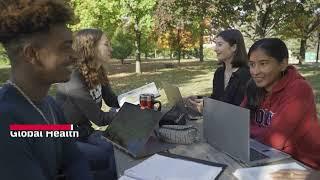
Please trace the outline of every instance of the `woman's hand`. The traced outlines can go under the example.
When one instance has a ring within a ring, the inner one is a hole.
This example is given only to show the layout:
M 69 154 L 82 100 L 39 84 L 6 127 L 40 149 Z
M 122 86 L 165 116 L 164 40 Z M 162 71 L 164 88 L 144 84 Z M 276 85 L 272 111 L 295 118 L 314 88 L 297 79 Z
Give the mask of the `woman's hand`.
M 193 98 L 195 99 L 189 98 L 187 102 L 187 105 L 196 111 L 200 113 L 204 112 L 203 111 L 203 99 L 201 99 Z
M 280 170 L 275 172 L 271 174 L 272 179 L 275 180 L 320 180 L 320 172 L 314 171 L 301 170 L 291 169 L 283 169 L 285 170 Z
M 193 100 L 197 99 L 197 96 L 189 96 L 185 98 L 183 98 L 184 103 L 185 103 L 187 106 L 189 102 L 188 102 L 190 99 Z

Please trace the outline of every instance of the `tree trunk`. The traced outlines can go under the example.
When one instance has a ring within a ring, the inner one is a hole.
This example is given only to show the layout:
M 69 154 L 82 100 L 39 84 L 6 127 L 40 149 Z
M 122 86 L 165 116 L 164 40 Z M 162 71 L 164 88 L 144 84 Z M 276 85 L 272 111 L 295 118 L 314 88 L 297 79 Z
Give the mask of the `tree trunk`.
M 124 59 L 121 59 L 121 64 L 124 64 Z
M 149 59 L 148 58 L 148 48 L 145 48 L 145 53 L 144 51 L 145 56 L 145 60 Z M 148 47 L 148 41 L 146 39 L 145 44 L 145 46 Z
M 203 43 L 204 45 L 204 27 L 203 23 L 205 22 L 201 22 L 200 27 L 200 33 L 199 46 L 200 44 L 199 51 L 199 56 L 200 62 L 203 62 L 204 60 Z
M 181 41 L 180 43 L 181 39 L 180 35 L 181 33 L 181 29 L 178 29 L 177 40 L 177 45 L 178 49 L 177 47 L 178 54 L 177 61 L 178 59 L 178 64 L 180 64 L 181 56 Z
M 302 38 L 300 42 L 300 46 L 299 61 L 300 66 L 301 65 L 305 58 L 306 47 L 307 39 L 306 38 Z
M 139 22 L 137 18 L 135 20 L 135 31 L 136 37 L 135 41 L 136 53 L 136 73 L 141 74 L 141 58 L 140 51 L 141 45 L 140 47 L 141 43 L 141 33 L 138 27 L 138 24 Z
M 177 61 L 178 59 L 178 64 L 180 64 L 181 58 L 181 48 L 179 46 L 177 51 L 178 51 Z
M 148 56 L 148 52 L 146 50 L 145 55 L 145 60 L 147 60 Z
M 317 49 L 316 62 L 317 64 L 319 61 L 319 55 L 320 41 L 320 31 L 318 34 L 318 42 Z
M 142 73 L 141 70 L 141 61 L 136 61 L 136 72 L 137 74 L 141 74 Z

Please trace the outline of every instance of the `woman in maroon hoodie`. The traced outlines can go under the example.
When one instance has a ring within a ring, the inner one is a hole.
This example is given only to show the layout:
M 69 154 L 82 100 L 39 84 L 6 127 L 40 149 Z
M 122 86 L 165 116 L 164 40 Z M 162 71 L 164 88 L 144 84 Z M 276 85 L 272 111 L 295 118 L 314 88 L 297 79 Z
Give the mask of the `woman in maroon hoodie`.
M 252 78 L 248 85 L 246 96 L 241 106 L 251 109 L 251 137 L 263 143 L 290 154 L 294 158 L 315 169 L 320 169 L 320 127 L 318 123 L 316 110 L 315 99 L 312 89 L 308 82 L 300 75 L 294 66 L 288 65 L 288 50 L 284 42 L 276 38 L 266 38 L 255 42 L 251 47 L 248 54 L 249 58 L 250 73 Z

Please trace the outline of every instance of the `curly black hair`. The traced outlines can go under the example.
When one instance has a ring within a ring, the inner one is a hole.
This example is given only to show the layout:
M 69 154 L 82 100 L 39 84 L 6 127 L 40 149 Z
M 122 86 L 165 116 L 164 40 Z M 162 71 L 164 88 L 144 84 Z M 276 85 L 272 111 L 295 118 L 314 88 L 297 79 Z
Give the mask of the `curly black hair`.
M 35 32 L 39 32 L 48 30 L 50 25 L 61 23 L 65 23 L 72 22 L 74 15 L 72 9 L 71 9 L 67 0 L 0 0 L 0 42 L 5 43 L 10 41 L 23 35 L 30 34 Z

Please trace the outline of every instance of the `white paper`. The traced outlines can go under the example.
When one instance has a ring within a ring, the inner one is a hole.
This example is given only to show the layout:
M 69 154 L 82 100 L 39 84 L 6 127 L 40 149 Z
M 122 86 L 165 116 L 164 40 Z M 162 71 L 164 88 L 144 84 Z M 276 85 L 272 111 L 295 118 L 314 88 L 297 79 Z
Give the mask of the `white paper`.
M 214 180 L 219 174 L 222 170 L 222 167 L 216 167 L 190 161 L 172 158 L 156 154 L 139 164 L 125 171 L 123 174 L 134 179 L 141 180 Z
M 122 176 L 117 180 L 136 180 L 136 179 L 128 177 L 129 176 Z
M 240 180 L 272 180 L 271 176 L 269 175 L 272 173 L 282 169 L 292 169 L 305 170 L 305 168 L 295 162 L 292 163 L 282 164 L 263 166 L 248 168 L 244 168 L 238 169 L 232 174 Z
M 160 95 L 160 94 L 154 82 L 148 84 L 138 88 L 130 91 L 126 93 L 122 94 L 118 96 L 118 102 L 120 106 L 120 107 L 126 102 L 137 105 L 140 103 L 139 101 L 140 94 L 149 93 L 154 94 L 155 97 L 159 97 Z

